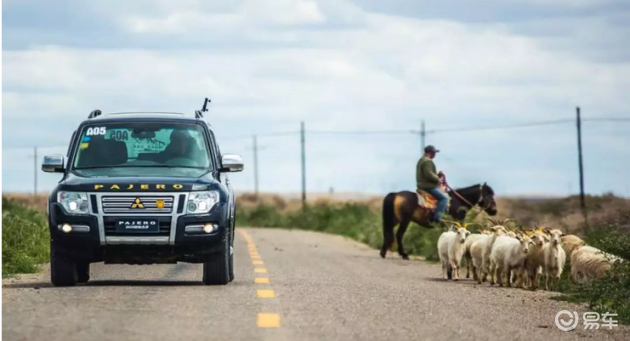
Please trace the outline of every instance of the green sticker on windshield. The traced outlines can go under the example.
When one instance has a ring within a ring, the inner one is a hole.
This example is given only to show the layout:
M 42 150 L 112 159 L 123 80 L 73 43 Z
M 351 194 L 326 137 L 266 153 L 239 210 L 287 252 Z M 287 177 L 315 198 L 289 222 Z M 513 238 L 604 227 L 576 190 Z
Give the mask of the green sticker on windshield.
M 89 145 L 89 143 L 85 142 L 84 142 L 80 144 L 79 148 L 82 149 L 87 149 Z

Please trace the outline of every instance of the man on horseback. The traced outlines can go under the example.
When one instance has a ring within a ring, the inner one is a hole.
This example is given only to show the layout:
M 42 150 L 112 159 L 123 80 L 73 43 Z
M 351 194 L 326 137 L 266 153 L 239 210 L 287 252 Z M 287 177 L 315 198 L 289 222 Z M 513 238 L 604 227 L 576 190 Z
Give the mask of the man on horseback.
M 441 171 L 436 174 L 436 168 L 433 159 L 439 151 L 433 145 L 428 145 L 424 150 L 425 154 L 418 162 L 416 172 L 417 190 L 424 190 L 430 194 L 438 200 L 437 206 L 433 217 L 433 221 L 438 223 L 441 222 L 446 210 L 448 201 L 448 195 L 439 189 L 440 177 L 443 175 Z

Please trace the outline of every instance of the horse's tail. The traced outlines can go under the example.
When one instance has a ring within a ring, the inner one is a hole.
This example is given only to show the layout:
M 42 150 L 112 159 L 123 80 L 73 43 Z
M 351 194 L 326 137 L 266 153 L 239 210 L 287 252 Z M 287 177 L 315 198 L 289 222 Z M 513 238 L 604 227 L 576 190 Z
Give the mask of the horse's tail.
M 384 258 L 387 251 L 389 248 L 391 251 L 391 247 L 395 241 L 394 236 L 394 229 L 396 217 L 395 218 L 394 202 L 397 195 L 396 193 L 390 193 L 385 196 L 383 203 L 382 211 L 383 231 L 383 244 L 381 252 L 381 256 Z

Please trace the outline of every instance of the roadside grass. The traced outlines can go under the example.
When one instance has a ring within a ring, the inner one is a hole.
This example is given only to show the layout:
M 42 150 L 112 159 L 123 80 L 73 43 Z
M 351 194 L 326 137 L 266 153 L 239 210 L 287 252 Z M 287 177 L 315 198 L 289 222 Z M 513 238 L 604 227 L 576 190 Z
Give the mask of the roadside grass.
M 3 196 L 2 203 L 2 255 L 3 259 L 2 270 L 2 277 L 7 278 L 19 273 L 34 273 L 40 270 L 40 264 L 48 262 L 49 258 L 49 241 L 50 237 L 46 221 L 47 221 L 45 214 L 41 211 L 29 208 L 22 204 Z
M 613 319 L 625 324 L 630 324 L 630 261 L 630 235 L 627 231 L 627 226 L 630 222 L 630 209 L 619 211 L 619 217 L 616 222 L 595 226 L 590 226 L 586 228 L 588 232 L 584 239 L 586 243 L 607 253 L 612 254 L 625 260 L 621 262 L 614 262 L 604 277 L 581 284 L 575 283 L 569 280 L 570 269 L 570 260 L 568 260 L 564 270 L 561 282 L 557 290 L 563 294 L 553 298 L 560 301 L 585 303 L 592 309 L 600 314 L 609 313 L 616 313 Z

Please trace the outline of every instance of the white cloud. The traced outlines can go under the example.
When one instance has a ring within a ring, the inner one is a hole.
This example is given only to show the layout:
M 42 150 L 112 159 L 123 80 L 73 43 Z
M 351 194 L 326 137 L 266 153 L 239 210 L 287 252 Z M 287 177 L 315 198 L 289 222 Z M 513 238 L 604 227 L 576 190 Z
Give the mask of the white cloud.
M 617 116 L 630 110 L 630 63 L 602 63 L 565 50 L 551 49 L 546 38 L 516 34 L 510 24 L 478 24 L 434 19 L 420 20 L 366 12 L 344 1 L 246 1 L 224 4 L 190 1 L 177 6 L 168 1 L 143 3 L 154 6 L 143 12 L 138 4 L 128 4 L 129 11 L 114 20 L 129 38 L 162 42 L 160 48 L 80 48 L 69 46 L 36 46 L 28 50 L 4 51 L 3 105 L 6 142 L 23 145 L 23 130 L 43 130 L 27 143 L 50 144 L 52 140 L 65 142 L 74 122 L 84 119 L 94 107 L 109 111 L 138 110 L 193 111 L 207 95 L 213 99 L 210 114 L 224 136 L 298 128 L 299 120 L 306 120 L 308 129 L 418 129 L 421 117 L 427 120 L 429 128 L 463 126 L 572 117 L 575 105 L 583 106 L 586 116 Z M 391 179 L 371 181 L 388 173 L 413 185 L 413 171 L 418 148 L 416 137 L 367 137 L 354 140 L 320 137 L 325 143 L 313 151 L 308 171 L 337 184 L 369 183 L 376 190 Z M 299 184 L 299 151 L 295 139 L 289 146 L 281 144 L 260 166 L 278 173 L 276 186 L 295 189 Z M 474 135 L 478 150 L 516 148 L 524 137 L 513 131 Z M 437 140 L 452 151 L 471 144 L 466 136 L 455 134 Z M 566 143 L 549 135 L 539 140 L 527 140 L 529 145 L 548 143 L 563 150 Z M 37 127 L 22 119 L 25 114 L 44 122 L 59 121 L 57 128 Z M 465 160 L 468 169 L 483 170 L 487 160 Z M 497 183 L 510 183 L 509 174 L 492 170 Z M 537 174 L 522 172 L 523 183 L 536 183 Z M 183 41 L 193 42 L 196 48 L 167 48 Z M 543 191 L 554 184 L 551 178 L 531 191 Z M 110 15 L 121 14 L 100 4 L 94 6 Z M 296 153 L 294 159 L 282 159 L 283 153 Z M 591 22 L 597 29 L 605 27 L 604 21 Z M 397 157 L 406 159 L 393 167 Z M 554 170 L 548 174 L 560 174 L 565 170 Z M 224 48 L 233 39 L 235 46 Z M 511 157 L 500 153 L 496 157 Z

